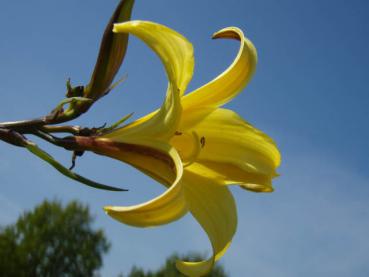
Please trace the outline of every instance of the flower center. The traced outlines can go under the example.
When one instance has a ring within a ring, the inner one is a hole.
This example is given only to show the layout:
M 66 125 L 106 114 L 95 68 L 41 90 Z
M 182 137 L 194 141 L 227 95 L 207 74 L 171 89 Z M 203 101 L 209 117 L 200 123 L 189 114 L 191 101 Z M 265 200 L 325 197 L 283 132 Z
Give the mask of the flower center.
M 185 168 L 194 163 L 198 158 L 200 154 L 201 150 L 205 145 L 205 137 L 200 137 L 198 133 L 195 131 L 190 132 L 186 132 L 176 131 L 175 136 L 173 136 L 170 142 L 172 146 L 174 146 L 178 152 L 182 160 Z

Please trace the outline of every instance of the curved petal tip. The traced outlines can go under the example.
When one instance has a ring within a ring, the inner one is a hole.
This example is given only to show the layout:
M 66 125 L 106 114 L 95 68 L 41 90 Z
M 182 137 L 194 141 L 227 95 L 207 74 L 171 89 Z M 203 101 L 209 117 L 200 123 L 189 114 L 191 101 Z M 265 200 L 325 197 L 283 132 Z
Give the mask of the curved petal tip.
M 240 29 L 236 27 L 226 27 L 228 28 L 224 28 L 216 32 L 212 35 L 212 39 L 226 38 L 239 40 L 240 41 L 244 36 L 243 31 Z

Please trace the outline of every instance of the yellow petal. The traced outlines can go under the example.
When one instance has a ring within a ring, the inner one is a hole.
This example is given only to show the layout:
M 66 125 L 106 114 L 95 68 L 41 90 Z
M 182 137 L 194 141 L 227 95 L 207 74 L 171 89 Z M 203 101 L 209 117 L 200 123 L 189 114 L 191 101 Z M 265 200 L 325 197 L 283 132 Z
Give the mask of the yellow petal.
M 190 172 L 185 171 L 182 182 L 184 187 L 187 202 L 190 211 L 206 232 L 211 242 L 213 250 L 213 256 L 208 260 L 200 262 L 191 262 L 177 261 L 176 265 L 179 271 L 188 276 L 202 276 L 208 273 L 211 269 L 215 261 L 219 259 L 224 253 L 230 244 L 237 227 L 237 213 L 234 199 L 227 187 L 214 184 L 212 180 Z
M 255 192 L 273 192 L 272 181 L 272 177 L 268 175 L 254 173 L 246 171 L 233 164 L 207 161 L 200 160 L 186 167 L 186 171 L 190 171 L 207 178 L 214 180 L 218 183 L 225 185 L 239 184 L 241 188 L 249 190 Z
M 152 22 L 140 21 L 131 21 L 124 23 L 114 25 L 114 32 L 130 33 L 140 38 L 158 55 L 165 67 L 169 82 L 166 98 L 162 106 L 159 110 L 144 117 L 129 125 L 106 136 L 107 137 L 120 139 L 122 137 L 157 137 L 168 138 L 175 132 L 181 113 L 180 95 L 184 93 L 188 84 L 192 77 L 194 62 L 192 45 L 183 36 L 169 28 Z
M 219 31 L 213 35 L 213 38 L 226 38 L 235 39 L 240 41 L 240 46 L 238 54 L 234 61 L 227 70 L 210 82 L 189 94 L 184 97 L 182 103 L 184 110 L 202 107 L 218 107 L 228 102 L 238 94 L 246 85 L 250 80 L 256 68 L 257 60 L 257 53 L 255 48 L 251 41 L 246 38 L 240 29 L 234 27 L 230 27 Z
M 280 165 L 280 154 L 278 149 L 272 139 L 245 121 L 233 111 L 225 109 L 208 110 L 204 109 L 192 110 L 192 113 L 187 113 L 183 116 L 179 127 L 179 131 L 185 133 L 192 132 L 196 132 L 199 137 L 203 137 L 203 146 L 197 158 L 196 162 L 214 162 L 234 165 L 246 172 L 274 177 L 276 176 L 275 169 Z M 178 150 L 182 157 L 186 157 L 193 147 L 193 140 L 183 135 L 178 135 L 173 137 L 170 143 Z
M 183 171 L 183 167 L 180 158 L 174 148 L 171 148 L 164 144 L 156 142 L 155 149 L 160 149 L 171 159 L 172 163 L 169 164 L 172 170 L 175 170 L 176 176 L 168 190 L 167 190 L 161 195 L 152 200 L 142 204 L 127 207 L 113 206 L 106 207 L 104 208 L 108 215 L 119 221 L 133 226 L 142 227 L 147 227 L 165 224 L 173 221 L 183 216 L 187 211 L 187 207 L 184 194 L 180 182 Z M 160 167 L 160 163 L 169 163 L 166 157 L 163 161 L 163 157 L 152 157 L 150 153 L 146 153 L 145 152 L 140 154 L 146 157 L 148 161 L 143 162 L 140 156 L 136 156 L 136 160 L 131 160 L 125 162 L 134 163 L 148 171 L 156 175 L 161 171 L 158 167 Z M 154 143 L 151 141 L 146 143 L 146 146 Z M 146 156 L 150 154 L 151 158 Z
M 183 190 L 180 181 L 183 171 L 182 163 L 179 156 L 174 148 L 165 143 L 153 140 L 146 141 L 141 139 L 140 144 L 115 142 L 105 138 L 97 138 L 93 139 L 86 137 L 76 137 L 78 143 L 86 149 L 102 155 L 117 159 L 131 165 L 169 187 L 163 194 L 148 202 L 141 204 L 127 207 L 113 206 L 105 207 L 105 210 L 110 216 L 119 221 L 133 226 L 146 227 L 165 224 L 175 220 L 183 216 L 187 211 L 187 207 Z

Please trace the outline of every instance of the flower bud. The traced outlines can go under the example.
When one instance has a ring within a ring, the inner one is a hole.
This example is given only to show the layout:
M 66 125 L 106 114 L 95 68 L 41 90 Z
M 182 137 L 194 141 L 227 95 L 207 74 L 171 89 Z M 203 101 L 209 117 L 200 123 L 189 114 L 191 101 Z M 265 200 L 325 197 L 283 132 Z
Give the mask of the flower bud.
M 102 40 L 98 57 L 90 82 L 84 89 L 84 97 L 96 100 L 108 93 L 111 84 L 123 61 L 126 51 L 128 43 L 128 34 L 117 33 L 113 33 L 113 24 L 124 22 L 130 20 L 132 8 L 133 8 L 134 0 L 122 0 L 115 11 L 106 28 Z

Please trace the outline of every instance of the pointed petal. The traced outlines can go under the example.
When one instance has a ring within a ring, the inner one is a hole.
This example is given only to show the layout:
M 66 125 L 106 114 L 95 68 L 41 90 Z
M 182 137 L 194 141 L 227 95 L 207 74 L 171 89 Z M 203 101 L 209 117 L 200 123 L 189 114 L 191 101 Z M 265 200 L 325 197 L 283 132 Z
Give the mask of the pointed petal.
M 187 39 L 175 31 L 165 26 L 153 22 L 136 20 L 114 25 L 114 32 L 119 33 L 130 33 L 141 39 L 157 54 L 164 64 L 170 82 L 177 84 L 178 89 L 183 93 L 192 77 L 194 64 L 193 55 L 193 48 L 191 43 L 187 41 Z
M 167 27 L 152 22 L 140 21 L 131 21 L 124 23 L 114 25 L 114 32 L 125 32 L 133 34 L 141 39 L 158 55 L 165 67 L 169 82 L 166 98 L 161 108 L 157 111 L 142 118 L 120 130 L 119 129 L 106 136 L 118 138 L 122 137 L 138 137 L 142 136 L 151 137 L 169 137 L 175 132 L 181 113 L 180 95 L 184 93 L 188 84 L 192 77 L 194 62 L 192 45 L 183 36 Z
M 228 102 L 238 94 L 247 84 L 250 80 L 256 68 L 257 60 L 257 53 L 255 48 L 251 41 L 246 38 L 240 29 L 233 27 L 229 27 L 224 29 L 223 29 L 213 35 L 213 38 L 226 38 L 240 40 L 240 46 L 239 51 L 234 61 L 227 70 L 210 82 L 189 94 L 184 97 L 182 104 L 184 110 L 202 107 L 218 107 Z
M 172 147 L 167 153 L 171 158 L 175 166 L 176 177 L 171 186 L 161 195 L 152 200 L 142 204 L 127 207 L 113 206 L 109 206 L 104 208 L 108 215 L 119 221 L 133 226 L 142 227 L 147 227 L 160 225 L 168 223 L 178 219 L 184 215 L 187 211 L 187 206 L 180 180 L 182 176 L 182 166 L 180 158 L 174 149 Z M 150 165 L 156 165 L 155 163 Z
M 210 179 L 215 180 L 221 184 L 228 185 L 239 184 L 241 188 L 249 190 L 255 192 L 273 192 L 272 181 L 272 177 L 268 175 L 260 174 L 249 172 L 235 165 L 229 163 L 225 163 L 200 160 L 186 167 L 186 171 L 190 171 Z
M 275 170 L 279 166 L 281 158 L 279 151 L 272 139 L 245 121 L 233 111 L 225 109 L 208 110 L 204 109 L 198 109 L 186 114 L 182 118 L 179 129 L 183 134 L 195 131 L 199 137 L 203 137 L 204 144 L 195 162 L 202 164 L 206 167 L 210 168 L 223 178 L 231 182 L 244 180 L 246 183 L 261 182 L 265 183 L 264 187 L 270 186 L 270 179 L 276 176 Z M 177 149 L 182 158 L 189 156 L 189 152 L 193 149 L 193 141 L 186 135 L 173 136 L 170 143 Z M 193 165 L 195 169 L 199 167 L 198 165 Z M 265 189 L 270 190 L 270 187 Z
M 188 276 L 202 276 L 208 273 L 211 269 L 215 261 L 219 259 L 224 253 L 230 244 L 237 227 L 237 213 L 234 199 L 227 187 L 214 184 L 212 180 L 190 172 L 186 171 L 182 180 L 189 209 L 193 215 L 200 224 L 207 234 L 211 242 L 214 254 L 209 260 L 200 262 L 191 262 L 177 261 L 176 265 L 179 271 Z
M 84 145 L 87 149 L 92 150 L 96 153 L 118 159 L 131 165 L 157 180 L 170 187 L 161 195 L 148 202 L 137 205 L 125 207 L 117 206 L 109 206 L 104 208 L 107 214 L 119 221 L 129 225 L 140 227 L 146 227 L 165 224 L 175 220 L 183 216 L 188 211 L 180 181 L 183 171 L 183 167 L 179 156 L 174 148 L 165 143 L 153 140 L 149 141 L 140 140 L 140 144 L 119 143 L 106 139 L 96 139 L 92 141 L 85 138 L 78 138 L 80 145 Z

